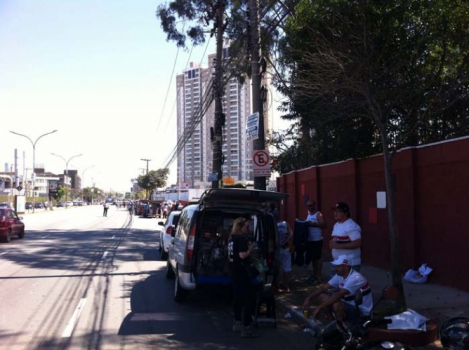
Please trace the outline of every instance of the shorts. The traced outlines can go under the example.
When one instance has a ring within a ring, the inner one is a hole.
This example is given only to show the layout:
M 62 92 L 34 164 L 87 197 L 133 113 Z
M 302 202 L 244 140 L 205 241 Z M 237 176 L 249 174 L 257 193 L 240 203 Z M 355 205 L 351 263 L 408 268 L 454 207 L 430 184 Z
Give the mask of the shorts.
M 346 319 L 349 324 L 353 325 L 357 324 L 361 317 L 361 311 L 357 310 L 355 306 L 350 304 L 343 301 L 342 300 L 343 305 L 343 309 L 346 316 Z
M 363 315 L 361 311 L 356 308 L 355 306 L 348 303 L 342 300 L 339 301 L 341 301 L 343 310 L 345 314 L 346 320 L 350 325 L 356 325 L 360 320 Z M 332 305 L 330 305 L 327 307 L 330 312 L 334 312 L 333 311 Z M 335 293 L 331 292 L 326 293 L 329 296 L 331 296 Z
M 309 256 L 312 261 L 316 260 L 320 260 L 322 256 L 322 250 L 323 240 L 318 240 L 320 241 L 308 241 L 307 250 L 308 250 L 307 255 L 309 252 Z
M 279 251 L 279 257 L 281 268 L 284 272 L 288 272 L 287 273 L 292 271 L 292 260 L 290 250 L 289 248 L 280 248 Z

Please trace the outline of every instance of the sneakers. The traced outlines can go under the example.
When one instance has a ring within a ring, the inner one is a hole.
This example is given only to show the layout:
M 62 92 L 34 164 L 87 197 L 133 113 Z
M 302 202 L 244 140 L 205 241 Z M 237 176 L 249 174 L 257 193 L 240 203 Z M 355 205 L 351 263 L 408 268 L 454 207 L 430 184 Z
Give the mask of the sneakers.
M 244 327 L 243 325 L 241 332 L 241 337 L 244 338 L 254 338 L 258 337 L 258 334 L 254 333 L 251 326 Z
M 234 321 L 233 326 L 232 328 L 233 332 L 237 332 L 242 331 L 243 327 L 242 322 L 240 321 Z

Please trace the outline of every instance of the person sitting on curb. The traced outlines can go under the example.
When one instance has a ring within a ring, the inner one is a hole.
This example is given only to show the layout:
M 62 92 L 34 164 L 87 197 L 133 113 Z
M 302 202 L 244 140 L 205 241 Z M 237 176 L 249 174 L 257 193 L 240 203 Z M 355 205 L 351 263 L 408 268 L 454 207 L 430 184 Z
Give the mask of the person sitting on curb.
M 331 263 L 336 267 L 337 274 L 330 280 L 326 283 L 324 283 L 314 292 L 305 299 L 302 306 L 304 311 L 310 307 L 311 299 L 318 298 L 320 303 L 315 309 L 312 315 L 313 319 L 317 319 L 320 312 L 324 312 L 329 321 L 333 321 L 334 319 L 331 312 L 333 311 L 335 315 L 335 319 L 345 321 L 349 324 L 355 324 L 364 316 L 369 316 L 373 307 L 373 303 L 370 285 L 364 276 L 352 268 L 351 263 L 351 257 L 345 255 L 341 255 Z M 363 301 L 359 308 L 359 314 L 357 312 L 354 300 L 356 293 L 361 290 Z M 338 288 L 338 292 L 332 293 L 327 291 L 333 287 Z

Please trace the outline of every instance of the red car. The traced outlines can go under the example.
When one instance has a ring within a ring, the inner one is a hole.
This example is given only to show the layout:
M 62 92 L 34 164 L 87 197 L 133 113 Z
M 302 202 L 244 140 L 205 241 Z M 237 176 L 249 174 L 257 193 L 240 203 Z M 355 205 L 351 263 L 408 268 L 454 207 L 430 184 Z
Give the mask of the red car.
M 15 211 L 9 208 L 0 208 L 0 239 L 6 242 L 10 242 L 12 236 L 17 235 L 20 239 L 24 238 L 25 230 L 25 224 L 21 221 L 23 217 L 18 217 Z

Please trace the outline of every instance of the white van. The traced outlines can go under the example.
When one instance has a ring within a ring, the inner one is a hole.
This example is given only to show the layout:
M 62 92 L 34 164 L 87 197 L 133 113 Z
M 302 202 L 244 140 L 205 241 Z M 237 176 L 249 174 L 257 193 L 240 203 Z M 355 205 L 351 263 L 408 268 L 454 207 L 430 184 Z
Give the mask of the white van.
M 269 272 L 273 274 L 276 249 L 277 225 L 273 216 L 265 211 L 269 203 L 282 201 L 288 196 L 282 193 L 266 191 L 241 189 L 210 189 L 204 193 L 197 204 L 187 206 L 182 210 L 176 230 L 173 234 L 174 238 L 169 246 L 166 277 L 175 279 L 174 300 L 183 301 L 189 291 L 193 290 L 202 285 L 230 285 L 228 266 L 228 253 L 227 244 L 234 220 L 241 216 L 250 220 L 253 228 L 253 238 L 258 244 L 258 258 L 269 268 Z

